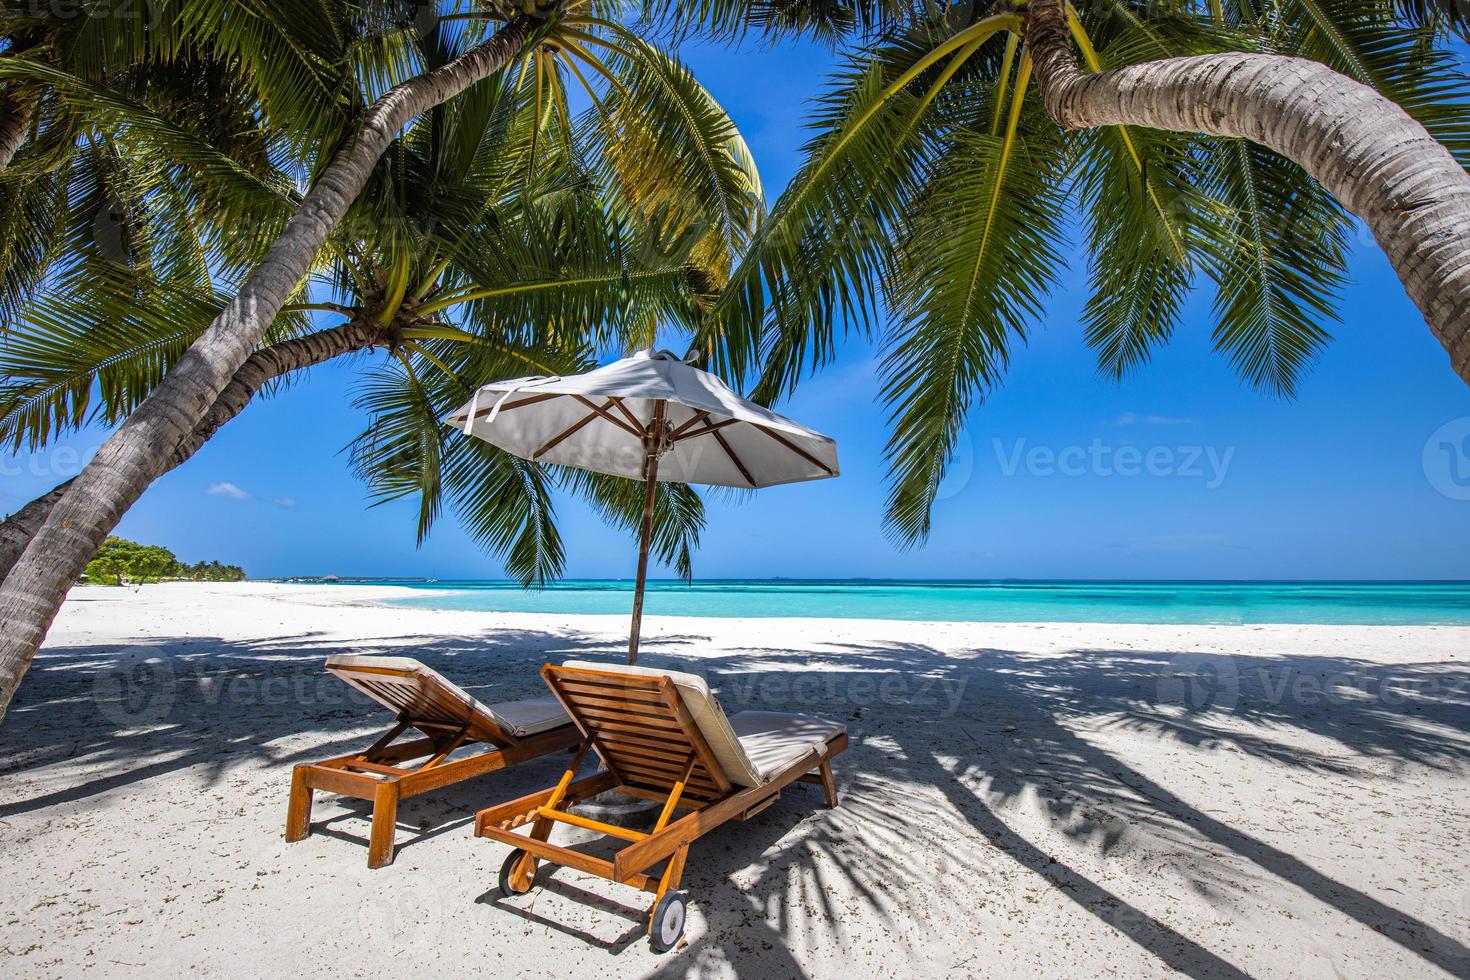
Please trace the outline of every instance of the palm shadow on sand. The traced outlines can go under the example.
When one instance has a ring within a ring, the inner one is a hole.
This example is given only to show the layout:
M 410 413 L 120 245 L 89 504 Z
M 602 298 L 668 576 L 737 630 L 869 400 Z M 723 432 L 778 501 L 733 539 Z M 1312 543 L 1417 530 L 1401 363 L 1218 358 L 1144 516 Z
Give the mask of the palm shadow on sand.
M 755 820 L 729 825 L 693 848 L 684 884 L 705 924 L 689 949 L 662 968 L 673 974 L 707 959 L 774 976 L 804 973 L 790 951 L 811 937 L 840 943 L 850 911 L 833 907 L 831 883 L 858 897 L 862 922 L 896 926 L 915 853 L 941 864 L 949 875 L 982 874 L 978 848 L 996 848 L 1077 906 L 1173 969 L 1199 977 L 1244 977 L 1227 948 L 1207 949 L 1164 918 L 1143 911 L 1014 830 L 1003 813 L 1023 795 L 1040 802 L 1058 831 L 1107 851 L 1118 844 L 1121 826 L 1137 825 L 1166 840 L 1204 842 L 1283 880 L 1451 975 L 1470 975 L 1470 952 L 1459 940 L 1191 804 L 1076 733 L 1072 722 L 1084 718 L 1207 750 L 1226 747 L 1267 761 L 1281 771 L 1355 772 L 1354 755 L 1461 772 L 1470 767 L 1470 673 L 1453 663 L 1385 665 L 1348 658 L 1181 655 L 1100 649 L 1045 655 L 990 648 L 955 657 L 919 644 L 834 645 L 818 653 L 790 650 L 685 659 L 708 638 L 690 634 L 647 641 L 643 664 L 699 669 L 731 711 L 756 706 L 824 715 L 848 723 L 853 745 L 839 762 L 842 809 L 826 812 L 814 787 L 797 786 Z M 336 647 L 322 636 L 299 635 L 254 643 L 187 637 L 43 649 L 8 716 L 0 756 L 0 778 L 83 758 L 101 774 L 26 798 L 0 795 L 0 819 L 83 801 L 183 768 L 208 785 L 242 764 L 280 769 L 283 797 L 291 764 L 357 748 L 382 713 L 319 669 Z M 488 701 L 541 694 L 536 665 L 571 658 L 618 660 L 616 643 L 579 633 L 497 630 L 460 638 L 405 636 L 374 641 L 383 652 L 417 657 Z M 475 809 L 552 783 L 564 762 L 550 757 L 496 775 L 408 801 L 401 812 L 400 848 L 431 847 L 436 835 L 463 832 Z M 569 928 L 513 900 L 477 896 L 523 919 L 576 935 L 614 956 L 640 938 L 646 897 L 630 890 L 625 905 L 597 898 L 615 922 L 596 936 Z M 924 813 L 952 809 L 968 839 L 926 838 Z M 314 828 L 343 840 L 362 842 L 368 828 L 350 809 Z M 592 899 L 563 872 L 544 884 L 566 899 Z M 1339 696 L 1309 699 L 1298 695 L 1303 677 Z M 1300 748 L 1303 733 L 1342 748 L 1329 754 Z

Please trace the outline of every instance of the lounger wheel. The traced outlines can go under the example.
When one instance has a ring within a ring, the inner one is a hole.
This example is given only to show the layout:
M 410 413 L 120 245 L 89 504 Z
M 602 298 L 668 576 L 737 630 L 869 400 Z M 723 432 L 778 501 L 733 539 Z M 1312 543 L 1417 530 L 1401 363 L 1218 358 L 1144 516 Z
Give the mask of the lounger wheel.
M 686 897 L 682 892 L 670 891 L 657 902 L 651 914 L 650 943 L 655 952 L 664 953 L 675 947 L 683 936 L 685 928 L 687 901 Z
M 528 893 L 534 886 L 535 873 L 533 870 L 530 883 L 523 889 L 517 890 L 512 885 L 512 875 L 516 864 L 528 853 L 523 849 L 518 848 L 511 851 L 503 863 L 499 875 L 498 885 L 501 895 L 505 897 Z

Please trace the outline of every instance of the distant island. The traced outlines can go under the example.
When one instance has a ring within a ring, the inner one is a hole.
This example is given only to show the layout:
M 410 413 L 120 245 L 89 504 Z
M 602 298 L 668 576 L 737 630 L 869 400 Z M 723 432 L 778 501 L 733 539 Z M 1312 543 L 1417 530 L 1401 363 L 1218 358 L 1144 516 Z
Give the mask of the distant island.
M 169 580 L 223 582 L 245 581 L 247 575 L 242 567 L 214 561 L 203 561 L 192 564 L 181 562 L 170 549 L 156 545 L 146 545 L 116 536 L 109 536 L 84 570 L 82 581 L 92 584 L 120 586 L 126 583 L 139 584 Z

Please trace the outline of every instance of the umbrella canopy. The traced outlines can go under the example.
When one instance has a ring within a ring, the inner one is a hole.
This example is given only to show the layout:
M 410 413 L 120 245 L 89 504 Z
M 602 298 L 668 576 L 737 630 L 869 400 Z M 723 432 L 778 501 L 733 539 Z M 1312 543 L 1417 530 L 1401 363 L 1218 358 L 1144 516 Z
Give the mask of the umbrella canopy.
M 648 479 L 649 435 L 660 440 L 655 480 L 748 488 L 836 477 L 839 473 L 835 441 L 740 397 L 713 374 L 688 365 L 668 351 L 639 353 L 584 374 L 567 377 L 531 377 L 490 383 L 478 390 L 473 399 L 446 420 L 448 424 L 521 457 L 636 479 Z M 663 414 L 658 433 L 650 433 L 661 405 Z
M 445 420 L 447 424 L 523 458 L 646 481 L 646 488 L 628 662 L 636 661 L 656 486 L 659 481 L 751 488 L 836 477 L 839 471 L 835 441 L 740 397 L 713 374 L 694 368 L 668 351 L 647 351 L 583 374 L 567 377 L 529 377 L 491 383 L 479 389 L 471 400 Z

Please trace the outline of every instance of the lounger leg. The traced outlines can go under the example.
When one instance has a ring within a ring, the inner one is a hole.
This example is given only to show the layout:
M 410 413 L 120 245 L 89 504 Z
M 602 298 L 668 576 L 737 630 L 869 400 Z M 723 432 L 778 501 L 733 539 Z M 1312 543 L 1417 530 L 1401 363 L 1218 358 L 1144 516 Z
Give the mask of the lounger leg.
M 573 759 L 544 805 L 554 809 L 561 803 L 592 743 L 591 738 L 585 738 L 581 743 Z M 511 877 L 510 883 L 513 889 L 520 891 L 529 888 L 538 868 L 538 860 L 528 851 L 517 866 Z M 544 842 L 548 840 L 552 827 L 552 820 L 538 815 L 533 822 L 529 838 Z
M 678 848 L 671 856 L 662 876 L 651 907 L 649 916 L 648 931 L 651 935 L 654 927 L 653 913 L 666 893 L 679 887 L 686 860 L 688 848 L 687 844 Z
M 824 760 L 819 767 L 819 771 L 827 808 L 835 808 L 838 804 L 837 794 L 835 784 L 835 778 L 829 760 Z
M 399 800 L 399 787 L 397 782 L 389 780 L 381 783 L 376 787 L 369 850 L 369 868 L 381 868 L 393 862 L 397 811 Z
M 513 889 L 522 890 L 529 888 L 537 872 L 539 861 L 533 854 L 527 852 L 523 856 L 511 878 Z M 548 840 L 552 826 L 552 821 L 538 815 L 533 822 L 532 828 L 528 836 L 532 839 L 543 842 Z
M 313 790 L 308 781 L 309 765 L 296 765 L 293 771 L 292 782 L 288 806 L 285 835 L 286 842 L 297 842 L 310 835 L 310 818 L 313 800 Z

